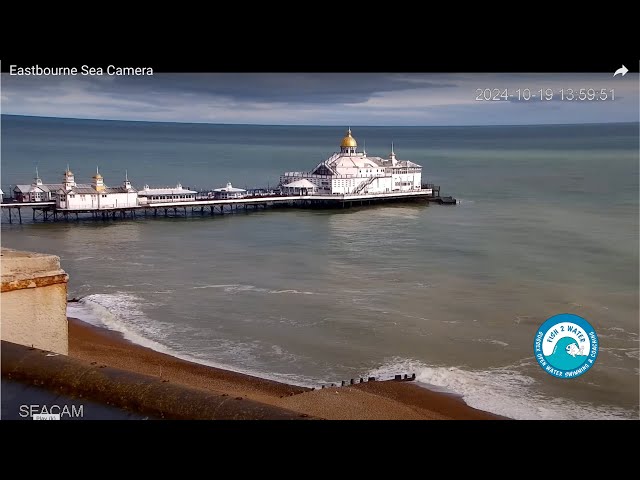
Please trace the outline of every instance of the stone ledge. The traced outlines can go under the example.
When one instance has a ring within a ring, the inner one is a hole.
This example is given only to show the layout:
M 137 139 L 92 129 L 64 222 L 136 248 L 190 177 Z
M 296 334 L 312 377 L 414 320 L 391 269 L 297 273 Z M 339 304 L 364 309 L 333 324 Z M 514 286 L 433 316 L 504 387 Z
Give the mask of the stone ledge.
M 1 288 L 1 292 L 6 292 L 23 289 L 41 287 L 68 282 L 68 276 L 65 271 L 61 268 L 59 256 L 32 252 L 28 252 L 5 248 L 2 248 L 0 254 Z
M 2 247 L 0 251 L 0 270 L 2 277 L 11 275 L 30 274 L 36 274 L 48 272 L 61 271 L 60 258 L 54 255 L 22 251 Z

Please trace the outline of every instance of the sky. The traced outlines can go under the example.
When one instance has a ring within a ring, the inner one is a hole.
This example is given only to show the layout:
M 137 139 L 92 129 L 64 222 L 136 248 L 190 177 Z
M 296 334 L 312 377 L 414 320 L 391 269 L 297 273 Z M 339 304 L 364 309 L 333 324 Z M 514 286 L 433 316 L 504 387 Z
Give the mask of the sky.
M 0 97 L 1 114 L 77 118 L 173 122 L 194 122 L 236 124 L 394 126 L 500 125 L 637 122 L 639 114 L 639 74 L 630 72 L 623 77 L 612 73 L 538 73 L 533 74 L 445 73 L 155 73 L 149 76 L 18 76 L 5 73 L 1 74 Z M 608 98 L 614 89 L 615 100 L 597 101 L 560 100 L 560 89 L 573 89 L 576 96 L 581 88 L 607 91 Z M 478 89 L 502 92 L 506 89 L 511 97 L 506 100 L 493 101 L 477 100 Z M 553 90 L 553 100 L 539 101 L 539 89 Z M 531 101 L 517 100 L 517 89 L 531 91 Z

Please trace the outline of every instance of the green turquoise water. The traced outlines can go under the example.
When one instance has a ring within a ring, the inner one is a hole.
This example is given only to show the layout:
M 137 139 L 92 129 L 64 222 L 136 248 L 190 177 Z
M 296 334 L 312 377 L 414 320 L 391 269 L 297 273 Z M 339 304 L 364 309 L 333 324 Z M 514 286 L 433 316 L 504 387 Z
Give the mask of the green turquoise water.
M 271 210 L 230 216 L 9 225 L 3 217 L 2 246 L 57 254 L 70 277 L 69 295 L 85 297 L 68 314 L 121 331 L 133 341 L 192 360 L 312 386 L 371 375 L 383 376 L 416 372 L 418 381 L 461 394 L 470 405 L 517 418 L 638 418 L 638 124 L 513 127 L 351 127 L 355 138 L 373 155 L 387 155 L 393 139 L 397 156 L 423 165 L 425 178 L 462 202 L 455 206 L 401 204 L 343 211 Z M 78 181 L 88 182 L 98 163 L 108 186 L 121 183 L 126 169 L 134 185 L 216 187 L 232 182 L 236 186 L 273 186 L 283 171 L 310 169 L 336 149 L 344 127 L 226 126 L 39 119 L 2 116 L 2 190 L 31 181 L 36 163 L 45 182 L 58 182 L 68 162 Z M 587 373 L 575 379 L 557 379 L 541 370 L 533 356 L 534 334 L 545 319 L 562 312 L 581 314 L 595 327 L 600 341 L 599 359 Z

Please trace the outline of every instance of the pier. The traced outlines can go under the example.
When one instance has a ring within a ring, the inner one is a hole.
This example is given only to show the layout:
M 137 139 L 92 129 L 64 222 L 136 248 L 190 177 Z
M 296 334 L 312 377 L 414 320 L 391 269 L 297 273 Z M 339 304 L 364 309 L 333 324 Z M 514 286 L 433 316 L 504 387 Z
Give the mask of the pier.
M 42 182 L 36 167 L 34 181 L 30 184 L 19 184 L 11 188 L 13 199 L 1 204 L 2 219 L 8 223 L 23 223 L 23 208 L 30 209 L 33 223 L 40 219 L 44 222 L 85 218 L 102 219 L 149 217 L 172 217 L 194 215 L 222 215 L 240 210 L 245 211 L 272 208 L 351 208 L 391 202 L 433 202 L 443 205 L 453 205 L 458 202 L 452 197 L 441 197 L 439 186 L 423 182 L 422 166 L 414 162 L 397 158 L 391 142 L 391 152 L 387 158 L 369 155 L 363 150 L 359 150 L 350 128 L 340 144 L 340 149 L 308 171 L 284 172 L 275 191 L 260 189 L 247 190 L 235 187 L 229 182 L 223 187 L 203 192 L 184 188 L 180 182 L 174 187 L 151 188 L 146 184 L 141 191 L 134 188 L 125 169 L 124 182 L 119 186 L 107 186 L 97 166 L 91 184 L 76 183 L 75 176 L 67 164 L 60 184 Z
M 23 218 L 29 218 L 29 209 L 32 222 L 65 221 L 85 219 L 106 220 L 141 218 L 173 217 L 193 215 L 223 215 L 240 211 L 251 211 L 270 208 L 298 208 L 341 209 L 395 202 L 430 202 L 447 205 L 458 203 L 453 197 L 439 197 L 439 187 L 426 186 L 421 190 L 379 194 L 290 195 L 252 196 L 235 199 L 221 199 L 199 198 L 189 201 L 160 202 L 128 207 L 91 209 L 58 209 L 55 202 L 23 202 L 9 201 L 0 204 L 3 223 L 23 223 Z

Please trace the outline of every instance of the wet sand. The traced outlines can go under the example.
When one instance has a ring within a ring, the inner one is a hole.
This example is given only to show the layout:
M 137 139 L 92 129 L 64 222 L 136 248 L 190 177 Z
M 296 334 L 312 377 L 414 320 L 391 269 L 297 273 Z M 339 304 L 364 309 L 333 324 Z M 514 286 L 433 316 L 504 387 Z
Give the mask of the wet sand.
M 237 397 L 241 397 L 326 419 L 388 419 L 401 420 L 438 419 L 500 419 L 504 417 L 471 408 L 456 396 L 432 391 L 409 382 L 384 381 L 368 382 L 351 386 L 311 390 L 307 388 L 290 385 L 187 361 L 134 344 L 124 339 L 120 333 L 96 327 L 69 317 L 69 356 L 83 360 L 161 378 L 170 382 L 219 394 L 225 393 Z

